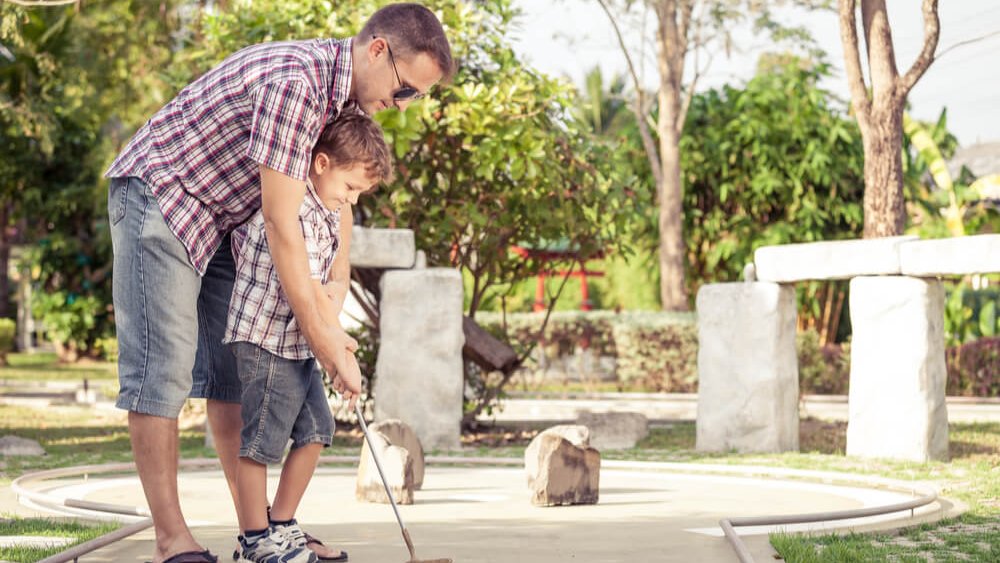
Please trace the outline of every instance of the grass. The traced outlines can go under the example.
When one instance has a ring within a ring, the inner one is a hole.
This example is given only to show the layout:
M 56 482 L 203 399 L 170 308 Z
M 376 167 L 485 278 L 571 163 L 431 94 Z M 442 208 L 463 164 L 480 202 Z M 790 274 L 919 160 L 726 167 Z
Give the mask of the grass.
M 758 455 L 750 454 L 705 454 L 695 451 L 695 424 L 689 421 L 654 428 L 634 449 L 602 453 L 605 459 L 686 462 L 768 466 L 831 471 L 933 482 L 943 495 L 966 502 L 970 510 L 960 518 L 885 534 L 824 535 L 819 537 L 774 535 L 771 542 L 788 562 L 892 561 L 1000 561 L 1000 423 L 954 423 L 950 425 L 950 451 L 952 462 L 921 463 L 844 457 L 846 424 L 803 419 L 799 435 L 802 453 Z M 38 440 L 48 455 L 36 458 L 9 458 L 0 461 L 0 486 L 28 471 L 76 465 L 131 461 L 125 413 L 116 410 L 106 411 L 77 406 L 46 407 L 0 406 L 0 434 L 12 434 Z M 453 456 L 521 458 L 536 430 L 491 429 L 463 436 L 464 449 Z M 204 432 L 197 427 L 181 430 L 181 458 L 214 457 L 214 453 L 204 447 Z M 362 438 L 360 430 L 341 427 L 327 455 L 358 456 Z
M 90 524 L 71 520 L 34 518 L 0 518 L 0 536 L 34 536 L 75 538 L 72 544 L 45 548 L 35 547 L 0 547 L 0 560 L 22 562 L 37 561 L 65 550 L 70 546 L 85 542 L 110 532 L 117 528 L 117 524 Z
M 85 379 L 96 381 L 117 381 L 117 369 L 114 363 L 91 361 L 86 361 L 73 364 L 60 364 L 54 353 L 39 352 L 31 354 L 19 353 L 11 353 L 7 355 L 8 365 L 0 368 L 0 384 L 10 382 L 28 383 L 42 381 L 81 381 Z

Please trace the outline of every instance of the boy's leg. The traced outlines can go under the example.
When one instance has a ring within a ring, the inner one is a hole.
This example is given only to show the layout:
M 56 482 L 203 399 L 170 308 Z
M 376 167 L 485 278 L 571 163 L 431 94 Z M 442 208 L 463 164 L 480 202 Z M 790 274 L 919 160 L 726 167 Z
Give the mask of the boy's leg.
M 186 251 L 166 225 L 154 196 L 146 184 L 137 178 L 113 179 L 109 192 L 109 214 L 114 252 L 113 294 L 119 347 L 119 368 L 120 390 L 116 406 L 129 411 L 129 430 L 137 469 L 154 523 L 157 546 L 152 561 L 157 562 L 179 553 L 202 550 L 186 526 L 179 504 L 177 482 L 178 439 L 176 418 L 191 388 L 191 371 L 195 358 L 197 325 L 195 304 L 200 287 L 200 277 L 189 264 Z
M 244 535 L 248 530 L 264 530 L 268 528 L 266 481 L 267 477 L 267 466 L 250 458 L 242 457 L 238 459 L 236 477 L 236 490 L 240 500 L 237 508 L 239 512 L 240 530 Z
M 278 523 L 292 520 L 314 472 L 322 447 L 331 443 L 335 424 L 328 403 L 326 390 L 322 383 L 322 378 L 314 360 L 309 360 L 300 375 L 302 384 L 307 388 L 306 396 L 292 431 L 293 449 L 286 460 L 278 490 L 275 496 L 270 516 L 272 522 L 279 528 Z M 326 545 L 301 530 L 296 523 L 292 522 L 294 530 L 289 534 L 296 537 L 292 540 L 304 542 L 321 560 L 344 561 L 348 558 L 346 552 Z
M 230 236 L 226 236 L 207 267 L 198 300 L 198 349 L 193 377 L 194 381 L 191 397 L 207 398 L 207 415 L 215 446 L 237 514 L 241 514 L 236 486 L 236 479 L 242 422 L 239 403 L 241 389 L 234 356 L 229 347 L 222 344 L 228 315 L 228 308 L 235 279 L 235 265 L 232 253 Z

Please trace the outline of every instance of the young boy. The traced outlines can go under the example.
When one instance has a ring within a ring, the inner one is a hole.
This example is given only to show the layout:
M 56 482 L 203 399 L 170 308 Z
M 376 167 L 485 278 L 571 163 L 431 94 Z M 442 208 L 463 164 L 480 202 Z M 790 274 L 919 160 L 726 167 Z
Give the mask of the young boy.
M 236 260 L 236 278 L 229 310 L 225 340 L 233 349 L 242 386 L 242 428 L 237 476 L 240 560 L 257 563 L 314 563 L 317 557 L 306 545 L 306 538 L 293 516 L 314 471 L 322 448 L 331 444 L 334 424 L 318 367 L 281 288 L 269 248 L 263 216 L 259 211 L 233 233 L 233 250 Z M 324 129 L 313 151 L 306 194 L 298 215 L 309 260 L 310 275 L 323 321 L 339 328 L 338 316 L 349 288 L 350 268 L 348 258 L 353 206 L 360 195 L 391 178 L 390 156 L 380 126 L 363 115 L 343 115 Z M 270 511 L 266 491 L 267 464 L 280 463 L 289 437 L 293 440 Z M 351 373 L 332 374 L 335 388 L 344 389 L 343 381 L 353 383 L 350 387 L 359 388 L 361 375 L 351 349 L 344 350 Z M 344 552 L 333 561 L 347 561 Z M 357 398 L 346 393 L 352 407 Z

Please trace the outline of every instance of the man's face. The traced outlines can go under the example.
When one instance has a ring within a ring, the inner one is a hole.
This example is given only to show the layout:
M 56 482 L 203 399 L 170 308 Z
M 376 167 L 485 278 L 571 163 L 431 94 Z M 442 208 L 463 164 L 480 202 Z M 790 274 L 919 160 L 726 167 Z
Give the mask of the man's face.
M 395 57 L 387 40 L 378 37 L 373 39 L 364 52 L 366 64 L 363 72 L 358 73 L 355 93 L 357 102 L 363 111 L 369 115 L 394 107 L 405 110 L 408 105 L 423 95 L 442 78 L 442 72 L 430 56 L 425 53 L 420 53 L 409 59 Z M 413 97 L 405 97 L 408 92 L 416 95 Z

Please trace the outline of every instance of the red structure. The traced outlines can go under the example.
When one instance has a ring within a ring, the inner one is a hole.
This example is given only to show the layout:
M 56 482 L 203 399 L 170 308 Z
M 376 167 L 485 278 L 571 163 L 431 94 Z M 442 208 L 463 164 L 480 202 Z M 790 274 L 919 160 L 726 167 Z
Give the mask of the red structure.
M 578 252 L 568 249 L 547 248 L 537 249 L 514 245 L 510 249 L 523 258 L 538 260 L 544 264 L 549 262 L 571 260 L 580 264 L 580 271 L 550 271 L 543 269 L 537 274 L 536 295 L 532 311 L 544 311 L 547 307 L 545 301 L 545 280 L 549 277 L 564 277 L 568 276 L 581 279 L 581 310 L 586 311 L 591 310 L 587 280 L 588 276 L 595 277 L 602 277 L 605 273 L 600 271 L 587 270 Z M 601 258 L 604 254 L 599 254 L 591 258 Z

